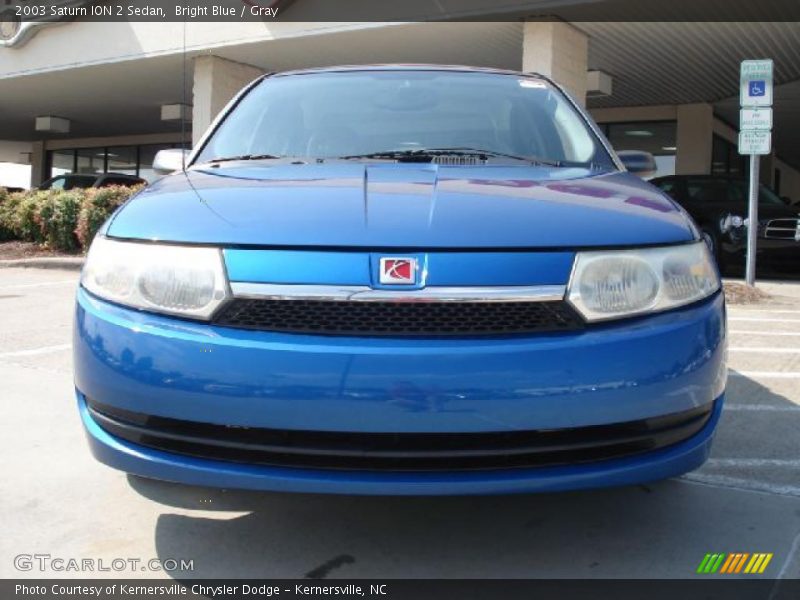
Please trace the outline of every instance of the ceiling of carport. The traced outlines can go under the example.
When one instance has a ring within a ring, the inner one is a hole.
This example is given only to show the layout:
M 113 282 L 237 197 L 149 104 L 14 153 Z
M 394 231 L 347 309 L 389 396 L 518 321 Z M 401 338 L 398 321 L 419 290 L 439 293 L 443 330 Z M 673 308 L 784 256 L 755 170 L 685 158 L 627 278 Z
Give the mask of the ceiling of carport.
M 739 98 L 738 94 L 740 62 L 746 59 L 772 58 L 775 64 L 775 80 L 776 84 L 774 116 L 775 131 L 774 146 L 778 155 L 791 165 L 800 168 L 800 43 L 800 23 L 771 22 L 767 23 L 675 23 L 579 22 L 574 25 L 591 37 L 589 67 L 609 73 L 613 78 L 613 92 L 612 96 L 589 98 L 588 107 L 595 108 L 710 102 L 718 115 L 733 126 L 738 127 Z
M 739 62 L 746 58 L 774 58 L 776 66 L 775 148 L 782 159 L 800 168 L 800 97 L 800 55 L 800 23 L 721 23 L 577 22 L 573 24 L 591 36 L 589 66 L 613 75 L 614 95 L 588 100 L 591 108 L 712 102 L 718 114 L 733 125 L 737 124 Z M 164 131 L 178 125 L 159 120 L 159 105 L 182 100 L 181 55 L 170 55 L 28 76 L 0 82 L 3 109 L 0 113 L 0 138 L 26 140 L 46 137 L 33 132 L 33 119 L 38 114 L 53 114 L 73 119 L 73 136 L 108 135 Z M 214 50 L 214 54 L 271 70 L 342 63 L 385 62 L 444 62 L 519 69 L 521 64 L 522 26 L 521 22 L 466 23 L 407 24 L 301 38 L 226 46 Z M 191 98 L 191 69 L 184 92 Z
M 33 128 L 35 116 L 48 114 L 69 118 L 72 122 L 70 137 L 125 135 L 179 130 L 179 123 L 160 121 L 160 104 L 181 102 L 184 97 L 191 103 L 193 81 L 191 60 L 199 51 L 187 55 L 187 76 L 184 88 L 182 55 L 171 54 L 35 74 L 0 80 L 0 139 L 29 140 L 54 138 L 53 134 L 35 132 Z M 270 72 L 314 66 L 387 62 L 436 62 L 519 69 L 521 65 L 522 28 L 519 23 L 436 23 L 404 24 L 311 36 L 229 45 L 213 49 L 213 54 L 231 60 L 253 65 Z
M 591 37 L 589 68 L 598 68 L 613 76 L 613 96 L 591 99 L 590 107 L 603 107 L 714 102 L 730 97 L 738 89 L 740 61 L 747 59 L 773 58 L 775 65 L 776 84 L 800 80 L 800 23 L 634 23 L 604 22 L 600 23 L 574 23 Z

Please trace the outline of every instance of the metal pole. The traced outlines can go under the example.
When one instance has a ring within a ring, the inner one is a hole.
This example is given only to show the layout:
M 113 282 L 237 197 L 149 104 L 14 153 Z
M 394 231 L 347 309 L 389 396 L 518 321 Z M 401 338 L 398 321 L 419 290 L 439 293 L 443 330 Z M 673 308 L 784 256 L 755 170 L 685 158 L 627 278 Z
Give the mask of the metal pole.
M 752 154 L 750 158 L 749 206 L 748 217 L 748 235 L 746 265 L 746 283 L 750 286 L 755 286 L 756 256 L 756 249 L 758 230 L 758 208 L 759 184 L 760 156 Z

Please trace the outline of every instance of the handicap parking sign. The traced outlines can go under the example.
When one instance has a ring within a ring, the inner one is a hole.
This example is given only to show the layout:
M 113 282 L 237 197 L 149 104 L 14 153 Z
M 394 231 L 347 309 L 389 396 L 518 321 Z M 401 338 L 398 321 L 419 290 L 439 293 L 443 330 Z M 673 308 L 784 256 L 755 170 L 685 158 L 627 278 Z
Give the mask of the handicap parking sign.
M 765 96 L 766 92 L 766 81 L 762 80 L 750 80 L 749 83 L 749 97 L 761 97 Z
M 741 63 L 740 93 L 740 105 L 746 108 L 769 107 L 773 104 L 773 60 L 748 60 Z

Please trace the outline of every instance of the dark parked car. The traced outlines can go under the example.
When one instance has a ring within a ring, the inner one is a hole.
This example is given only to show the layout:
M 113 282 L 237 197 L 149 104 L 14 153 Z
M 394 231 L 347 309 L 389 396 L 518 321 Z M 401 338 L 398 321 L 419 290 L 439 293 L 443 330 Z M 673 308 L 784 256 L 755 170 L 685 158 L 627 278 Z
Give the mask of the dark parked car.
M 721 176 L 688 176 L 671 176 L 654 179 L 650 182 L 671 196 L 688 211 L 702 231 L 707 242 L 714 252 L 721 270 L 742 265 L 746 256 L 748 201 L 748 180 Z M 761 185 L 759 194 L 758 237 L 757 248 L 759 265 L 768 268 L 797 270 L 800 259 L 800 208 L 788 204 L 768 187 Z
M 134 186 L 147 183 L 147 181 L 141 178 L 136 176 L 118 173 L 104 173 L 100 174 L 66 174 L 53 177 L 45 181 L 37 188 L 41 190 L 54 189 L 59 189 L 68 190 L 78 188 L 93 188 L 107 187 L 116 185 L 125 186 Z

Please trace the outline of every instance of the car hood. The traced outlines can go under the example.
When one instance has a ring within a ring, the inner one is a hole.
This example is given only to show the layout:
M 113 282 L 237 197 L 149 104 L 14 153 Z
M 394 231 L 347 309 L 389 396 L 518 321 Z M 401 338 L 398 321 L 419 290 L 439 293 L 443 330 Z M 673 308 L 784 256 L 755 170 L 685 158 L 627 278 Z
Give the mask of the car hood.
M 792 207 L 788 205 L 783 206 L 781 205 L 760 203 L 758 209 L 759 221 L 767 220 L 789 218 L 797 219 L 800 215 L 800 207 Z M 748 210 L 746 206 L 742 214 L 746 215 Z
M 749 211 L 749 203 L 747 199 L 739 201 L 705 202 L 698 204 L 686 204 L 691 214 L 697 213 L 698 218 L 719 218 L 731 215 L 747 218 Z M 800 206 L 794 206 L 761 201 L 758 207 L 759 221 L 782 218 L 798 218 L 800 214 Z
M 670 243 L 694 239 L 695 232 L 684 212 L 659 191 L 630 174 L 617 172 L 602 174 L 582 169 L 523 166 L 453 167 L 425 164 L 339 162 L 327 164 L 302 164 L 234 163 L 214 168 L 192 169 L 163 178 L 128 202 L 116 215 L 105 232 L 112 237 L 226 245 L 252 245 L 286 247 L 457 248 L 562 248 Z

